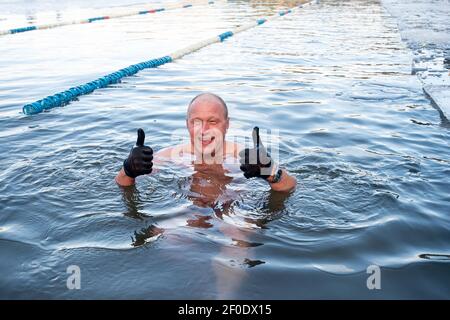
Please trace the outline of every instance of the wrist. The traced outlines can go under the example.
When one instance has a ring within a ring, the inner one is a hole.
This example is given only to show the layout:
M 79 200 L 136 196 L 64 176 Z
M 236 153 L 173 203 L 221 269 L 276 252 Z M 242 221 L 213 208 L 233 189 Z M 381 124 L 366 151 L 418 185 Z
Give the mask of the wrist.
M 122 168 L 117 175 L 115 179 L 116 183 L 117 183 L 122 186 L 127 186 L 134 185 L 135 181 L 135 179 L 128 176 L 126 174 L 123 168 Z
M 272 175 L 268 177 L 267 181 L 271 184 L 275 184 L 280 182 L 282 180 L 283 176 L 283 170 L 277 167 Z
M 289 175 L 287 171 L 283 169 L 281 177 L 279 182 L 277 183 L 270 183 L 270 186 L 272 190 L 276 191 L 285 192 L 289 192 L 295 189 L 296 185 L 297 185 L 297 181 L 295 177 Z

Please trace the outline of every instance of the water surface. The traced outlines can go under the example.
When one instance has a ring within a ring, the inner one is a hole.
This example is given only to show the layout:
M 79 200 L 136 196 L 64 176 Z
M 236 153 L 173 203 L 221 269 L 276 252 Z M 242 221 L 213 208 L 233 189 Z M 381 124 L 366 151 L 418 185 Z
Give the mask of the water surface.
M 20 113 L 22 105 L 135 63 L 168 54 L 175 50 L 290 6 L 291 2 L 249 1 L 230 1 L 159 13 L 0 37 L 0 194 L 0 298 L 246 298 L 450 298 L 450 242 L 449 121 L 436 111 L 425 96 L 420 82 L 411 72 L 412 53 L 402 41 L 395 22 L 378 1 L 351 1 L 323 0 L 297 12 L 242 33 L 159 68 L 144 71 L 113 86 L 85 96 L 67 106 L 30 117 Z M 166 165 L 153 175 L 138 178 L 136 187 L 120 188 L 113 180 L 136 137 L 136 128 L 145 128 L 148 143 L 157 151 L 185 138 L 185 113 L 188 102 L 201 91 L 212 91 L 222 96 L 229 105 L 231 120 L 229 135 L 241 139 L 250 136 L 253 125 L 278 132 L 279 162 L 299 180 L 298 188 L 289 196 L 271 191 L 263 181 L 245 179 L 237 173 L 208 172 Z M 35 3 L 22 12 L 20 2 L 0 4 L 0 28 L 20 27 L 26 14 L 32 23 L 41 23 L 39 12 L 48 12 L 51 1 Z M 67 267 L 71 265 L 81 267 L 81 290 L 66 289 Z M 367 290 L 367 269 L 371 265 L 381 266 L 381 290 Z M 84 12 L 100 10 L 82 1 L 69 3 Z M 60 19 L 70 10 L 61 4 Z

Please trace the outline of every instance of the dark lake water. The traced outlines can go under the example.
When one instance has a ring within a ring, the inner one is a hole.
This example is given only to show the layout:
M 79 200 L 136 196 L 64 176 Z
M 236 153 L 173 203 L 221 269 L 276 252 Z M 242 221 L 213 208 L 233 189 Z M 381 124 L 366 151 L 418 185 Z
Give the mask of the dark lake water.
M 161 56 L 295 4 L 288 1 L 222 1 L 145 16 L 137 16 L 0 37 L 0 298 L 143 298 L 147 299 L 268 298 L 450 298 L 450 123 L 424 95 L 420 81 L 411 72 L 412 53 L 400 37 L 396 22 L 377 0 L 321 0 L 294 13 L 245 32 L 156 69 L 145 70 L 109 88 L 96 91 L 67 106 L 30 117 L 20 113 L 23 105 L 135 63 Z M 243 179 L 238 170 L 228 175 L 207 175 L 174 165 L 162 167 L 155 174 L 138 178 L 136 187 L 122 189 L 113 181 L 136 138 L 136 128 L 145 128 L 147 144 L 157 151 L 186 137 L 185 114 L 188 102 L 201 91 L 214 91 L 228 103 L 231 120 L 229 135 L 241 139 L 250 136 L 253 126 L 276 131 L 280 164 L 298 179 L 297 189 L 289 195 L 272 192 L 265 182 Z M 101 3 L 93 7 L 86 1 L 71 1 L 54 9 L 52 1 L 32 2 L 25 10 L 23 1 L 0 3 L 0 30 L 74 16 L 89 17 L 102 10 Z M 81 269 L 81 290 L 67 290 L 67 268 L 73 264 Z M 367 289 L 368 267 L 374 265 L 381 267 L 381 290 Z M 197 185 L 206 186 L 212 195 L 207 200 L 198 195 Z

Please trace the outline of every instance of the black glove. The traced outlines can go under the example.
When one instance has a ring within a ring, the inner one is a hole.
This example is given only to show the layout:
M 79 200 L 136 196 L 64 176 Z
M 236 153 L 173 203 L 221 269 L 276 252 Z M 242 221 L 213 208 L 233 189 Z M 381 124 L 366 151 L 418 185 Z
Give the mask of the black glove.
M 254 148 L 247 148 L 243 150 L 239 153 L 241 166 L 239 167 L 244 173 L 245 178 L 259 177 L 267 180 L 271 176 L 274 163 L 271 158 L 261 141 L 259 134 L 259 128 L 255 126 L 252 133 Z
M 123 167 L 126 175 L 131 178 L 135 178 L 140 175 L 149 174 L 151 173 L 153 164 L 153 150 L 148 146 L 144 146 L 145 134 L 144 130 L 140 128 L 137 132 L 138 137 L 137 138 L 136 146 L 132 148 L 128 157 L 124 162 Z

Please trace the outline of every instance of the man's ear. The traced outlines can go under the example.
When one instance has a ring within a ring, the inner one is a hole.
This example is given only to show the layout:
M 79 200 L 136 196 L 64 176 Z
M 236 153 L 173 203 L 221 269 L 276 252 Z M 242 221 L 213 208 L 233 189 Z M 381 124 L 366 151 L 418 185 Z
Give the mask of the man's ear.
M 230 129 L 229 128 L 229 118 L 227 118 L 226 121 L 226 130 Z

